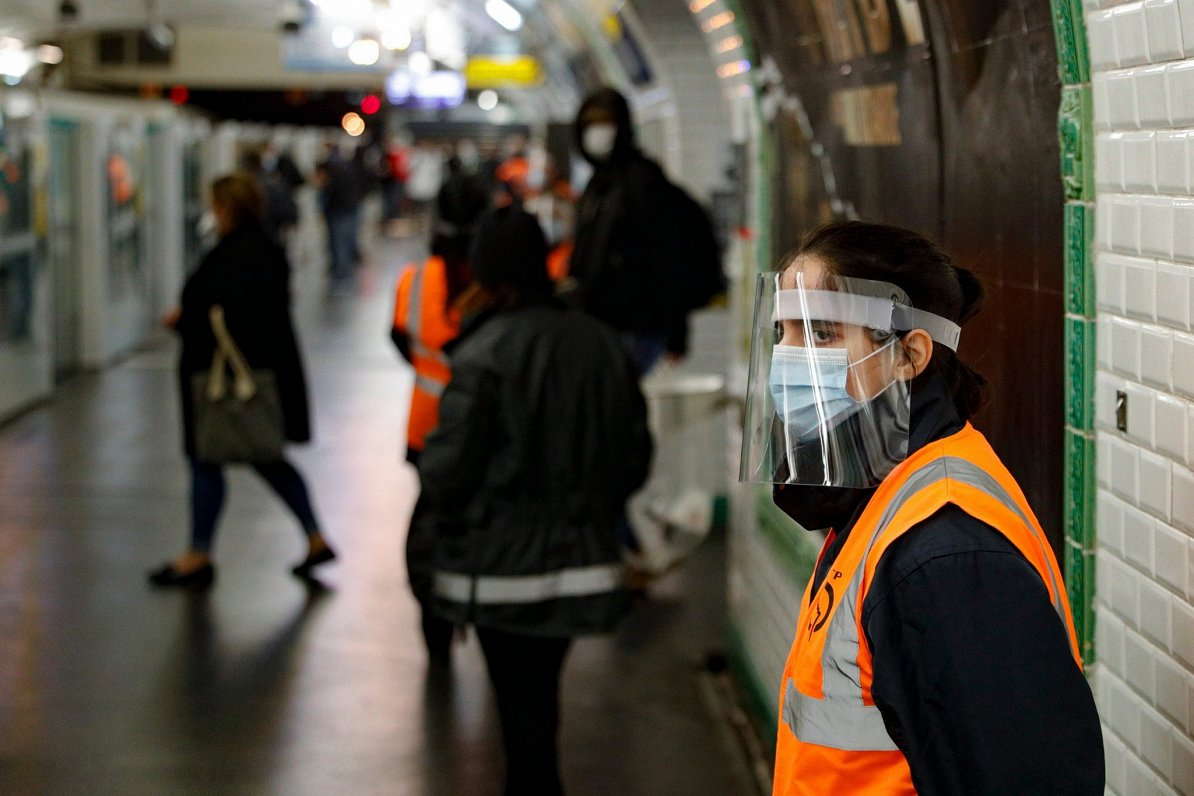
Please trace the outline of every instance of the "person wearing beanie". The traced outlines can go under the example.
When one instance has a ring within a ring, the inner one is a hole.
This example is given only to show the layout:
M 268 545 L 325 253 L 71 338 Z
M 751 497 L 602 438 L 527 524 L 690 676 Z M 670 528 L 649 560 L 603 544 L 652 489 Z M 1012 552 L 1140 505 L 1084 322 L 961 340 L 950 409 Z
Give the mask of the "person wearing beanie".
M 449 347 L 452 376 L 442 396 L 438 426 L 428 436 L 419 467 L 422 490 L 416 516 L 418 532 L 434 538 L 433 610 L 448 622 L 475 626 L 497 699 L 507 762 L 506 794 L 561 794 L 557 747 L 560 678 L 565 658 L 574 636 L 610 632 L 630 607 L 616 529 L 627 499 L 644 482 L 652 455 L 645 406 L 631 358 L 617 335 L 605 325 L 558 302 L 547 274 L 547 243 L 535 218 L 519 208 L 506 206 L 483 217 L 475 235 L 471 257 L 476 281 L 466 296 L 461 334 Z
M 460 319 L 456 303 L 472 280 L 469 250 L 477 221 L 487 208 L 488 198 L 482 184 L 462 171 L 459 161 L 449 162 L 449 175 L 436 198 L 437 216 L 431 247 L 431 256 L 422 264 L 408 264 L 397 280 L 391 338 L 401 354 L 415 370 L 407 430 L 407 460 L 417 467 L 426 437 L 437 421 L 440 396 L 451 375 L 443 346 L 459 334 Z M 424 607 L 430 595 L 429 569 L 430 551 L 415 534 L 408 536 L 407 565 L 412 589 Z M 421 626 L 429 655 L 439 665 L 449 659 L 453 627 L 423 610 Z

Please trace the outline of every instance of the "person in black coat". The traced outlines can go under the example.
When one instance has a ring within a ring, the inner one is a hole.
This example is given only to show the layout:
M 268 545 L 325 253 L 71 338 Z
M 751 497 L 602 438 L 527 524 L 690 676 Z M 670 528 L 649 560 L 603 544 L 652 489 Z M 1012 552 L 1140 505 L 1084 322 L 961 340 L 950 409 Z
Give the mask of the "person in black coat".
M 167 586 L 207 586 L 215 578 L 211 554 L 217 521 L 226 490 L 221 464 L 201 460 L 196 456 L 194 407 L 191 387 L 194 375 L 210 370 L 216 345 L 209 314 L 213 305 L 223 307 L 227 329 L 251 368 L 269 369 L 274 373 L 281 402 L 286 438 L 296 443 L 310 440 L 309 408 L 304 373 L 289 309 L 289 266 L 285 254 L 264 227 L 265 197 L 257 181 L 247 174 L 231 174 L 212 184 L 212 208 L 221 238 L 184 285 L 180 307 L 166 321 L 179 335 L 182 343 L 178 373 L 183 423 L 184 449 L 191 467 L 191 548 L 181 556 L 149 574 L 152 584 Z M 304 480 L 291 463 L 285 460 L 254 463 L 253 467 L 294 513 L 307 537 L 308 556 L 291 571 L 304 577 L 313 567 L 336 557 L 321 533 Z
M 602 88 L 587 96 L 578 111 L 575 125 L 576 145 L 595 170 L 576 206 L 575 238 L 568 277 L 560 291 L 585 311 L 616 329 L 631 352 L 641 375 L 648 373 L 664 353 L 674 360 L 687 354 L 689 312 L 707 303 L 715 294 L 724 290 L 718 247 L 707 215 L 682 189 L 670 182 L 658 164 L 636 147 L 629 105 L 624 97 L 612 88 Z
M 428 436 L 419 467 L 422 491 L 411 534 L 433 538 L 435 568 L 429 579 L 433 610 L 454 624 L 474 624 L 496 694 L 507 758 L 507 794 L 560 794 L 556 744 L 561 669 L 573 636 L 610 631 L 630 607 L 616 529 L 627 499 L 646 479 L 651 453 L 645 404 L 631 359 L 616 335 L 601 323 L 556 302 L 546 268 L 547 245 L 535 217 L 516 207 L 505 207 L 482 219 L 470 253 L 477 284 L 461 301 L 475 305 L 450 351 L 452 377 L 441 399 L 438 427 Z

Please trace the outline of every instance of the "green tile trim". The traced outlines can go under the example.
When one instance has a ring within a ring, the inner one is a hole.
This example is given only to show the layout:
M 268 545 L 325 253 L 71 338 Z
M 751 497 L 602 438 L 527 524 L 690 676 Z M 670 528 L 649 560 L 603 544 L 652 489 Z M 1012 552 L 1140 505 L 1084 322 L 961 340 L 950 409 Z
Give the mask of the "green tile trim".
M 1068 543 L 1076 544 L 1085 551 L 1094 551 L 1096 541 L 1096 520 L 1095 443 L 1092 437 L 1070 429 L 1066 431 L 1064 460 L 1065 466 L 1064 508 L 1065 537 Z
M 1094 418 L 1095 333 L 1094 228 L 1094 135 L 1088 42 L 1082 0 L 1051 0 L 1059 76 L 1063 86 L 1058 122 L 1061 176 L 1066 203 L 1065 212 L 1065 408 L 1066 424 L 1064 464 L 1065 547 L 1063 569 L 1081 651 L 1087 666 L 1095 661 L 1094 554 L 1097 537 L 1095 504 L 1097 496 L 1093 426 Z
M 1058 116 L 1058 135 L 1061 166 L 1061 176 L 1065 199 L 1069 201 L 1094 201 L 1093 146 L 1093 108 L 1092 91 L 1090 85 L 1078 86 L 1063 86 L 1061 93 L 1061 103 Z
M 1096 661 L 1095 632 L 1095 618 L 1093 604 L 1096 570 L 1093 551 L 1085 551 L 1077 545 L 1067 541 L 1064 568 L 1068 595 L 1080 651 L 1084 665 L 1088 668 Z
M 1094 386 L 1096 333 L 1094 321 L 1070 315 L 1065 318 L 1065 353 L 1066 425 L 1080 431 L 1089 432 L 1093 430 L 1094 412 L 1093 402 Z
M 1096 314 L 1096 302 L 1094 278 L 1094 238 L 1095 216 L 1093 206 L 1077 202 L 1067 202 L 1064 212 L 1064 273 L 1066 313 L 1093 319 Z
M 778 725 L 778 684 L 768 684 L 758 674 L 744 639 L 732 619 L 728 627 L 729 664 L 737 682 L 741 686 L 747 711 L 754 722 L 760 739 L 773 760 L 776 741 L 776 729 Z
M 1088 83 L 1090 78 L 1088 45 L 1082 0 L 1051 0 L 1053 21 L 1057 50 L 1059 78 L 1064 85 Z
M 797 524 L 773 504 L 771 487 L 759 488 L 755 503 L 757 526 L 760 534 L 767 542 L 780 568 L 789 578 L 799 593 L 803 593 L 815 566 L 820 547 L 820 536 L 814 536 Z

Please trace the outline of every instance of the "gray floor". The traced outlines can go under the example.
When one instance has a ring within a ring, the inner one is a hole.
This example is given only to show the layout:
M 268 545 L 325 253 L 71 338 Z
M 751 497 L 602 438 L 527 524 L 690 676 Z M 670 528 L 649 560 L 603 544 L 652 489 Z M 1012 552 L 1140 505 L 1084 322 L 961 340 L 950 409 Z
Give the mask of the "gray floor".
M 207 596 L 151 591 L 143 572 L 180 551 L 186 539 L 187 474 L 178 444 L 172 341 L 166 340 L 101 373 L 68 381 L 52 402 L 0 428 L 0 794 L 494 794 L 501 788 L 500 749 L 489 689 L 475 641 L 459 646 L 450 679 L 427 678 L 413 601 L 406 590 L 401 548 L 417 482 L 401 458 L 410 379 L 386 339 L 396 265 L 418 251 L 387 241 L 379 246 L 354 295 L 325 298 L 315 265 L 299 274 L 299 321 L 314 399 L 317 442 L 294 451 L 340 560 L 324 570 L 324 589 L 308 590 L 287 572 L 304 550 L 297 526 L 263 486 L 243 471 L 233 473 L 217 546 L 218 580 Z M 698 669 L 706 652 L 723 646 L 724 547 L 713 539 L 683 570 L 657 583 L 616 636 L 578 642 L 566 666 L 562 742 L 565 784 L 571 794 L 720 794 L 748 792 L 740 765 L 702 700 Z

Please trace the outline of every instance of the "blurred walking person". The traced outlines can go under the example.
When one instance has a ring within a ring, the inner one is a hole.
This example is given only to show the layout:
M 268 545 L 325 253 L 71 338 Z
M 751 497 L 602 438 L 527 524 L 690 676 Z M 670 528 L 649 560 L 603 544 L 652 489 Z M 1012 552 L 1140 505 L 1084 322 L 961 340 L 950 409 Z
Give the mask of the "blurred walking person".
M 342 289 L 352 277 L 359 258 L 358 236 L 360 221 L 361 184 L 355 173 L 353 163 L 344 159 L 335 147 L 329 147 L 327 159 L 316 167 L 315 182 L 319 189 L 319 200 L 325 218 L 329 257 L 329 275 L 332 289 Z
M 635 143 L 629 106 L 622 94 L 606 87 L 586 97 L 578 112 L 575 129 L 579 149 L 595 170 L 576 207 L 574 246 L 562 292 L 586 311 L 616 329 L 631 352 L 641 374 L 647 374 L 665 353 L 675 360 L 687 354 L 688 314 L 726 290 L 718 246 L 707 214 L 687 193 L 669 181 L 657 163 L 640 152 Z
M 220 239 L 183 286 L 180 308 L 166 319 L 180 336 L 179 380 L 185 449 L 191 472 L 191 528 L 189 550 L 148 575 L 151 583 L 162 586 L 205 587 L 212 583 L 215 573 L 212 557 L 216 528 L 227 489 L 222 464 L 200 459 L 196 443 L 196 409 L 192 393 L 193 377 L 210 369 L 218 343 L 210 320 L 212 307 L 222 308 L 227 330 L 251 368 L 272 370 L 278 387 L 286 439 L 297 443 L 310 440 L 309 408 L 303 367 L 290 315 L 289 265 L 283 251 L 264 228 L 265 196 L 258 182 L 248 174 L 234 174 L 217 179 L 211 186 L 212 208 Z M 307 554 L 292 570 L 298 576 L 308 576 L 312 568 L 336 557 L 322 534 L 302 475 L 282 456 L 276 461 L 255 462 L 251 465 L 294 514 L 306 538 Z

